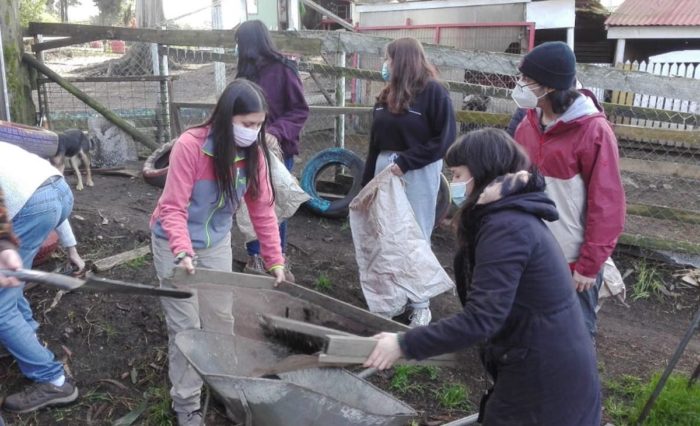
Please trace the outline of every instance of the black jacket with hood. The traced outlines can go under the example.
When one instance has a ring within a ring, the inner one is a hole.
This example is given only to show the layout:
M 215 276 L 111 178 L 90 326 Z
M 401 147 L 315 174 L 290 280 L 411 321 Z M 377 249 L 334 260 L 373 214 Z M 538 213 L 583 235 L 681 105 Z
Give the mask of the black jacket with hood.
M 559 246 L 542 219 L 552 221 L 558 218 L 556 207 L 543 191 L 544 183 L 539 183 L 506 195 L 506 185 L 499 187 L 495 201 L 476 205 L 470 214 L 471 244 L 464 254 L 468 258 L 454 263 L 468 264 L 471 281 L 462 312 L 427 326 L 410 330 L 400 339 L 403 352 L 410 358 L 421 359 L 483 343 L 482 356 L 485 366 L 495 380 L 494 388 L 483 411 L 485 425 L 591 426 L 600 424 L 601 402 L 595 352 L 592 341 L 585 327 L 580 306 L 574 291 L 570 271 Z

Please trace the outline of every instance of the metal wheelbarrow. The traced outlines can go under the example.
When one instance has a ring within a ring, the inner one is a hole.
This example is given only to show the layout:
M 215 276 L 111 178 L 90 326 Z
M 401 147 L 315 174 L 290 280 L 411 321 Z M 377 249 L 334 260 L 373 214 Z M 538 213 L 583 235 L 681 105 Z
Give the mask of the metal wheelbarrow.
M 280 373 L 274 378 L 256 376 L 255 371 L 261 367 L 274 365 L 290 354 L 286 347 L 267 342 L 236 336 L 208 332 L 200 330 L 187 330 L 177 334 L 175 341 L 177 347 L 227 408 L 228 412 L 245 425 L 266 426 L 283 426 L 405 425 L 417 414 L 411 407 L 350 372 L 337 368 L 312 368 Z

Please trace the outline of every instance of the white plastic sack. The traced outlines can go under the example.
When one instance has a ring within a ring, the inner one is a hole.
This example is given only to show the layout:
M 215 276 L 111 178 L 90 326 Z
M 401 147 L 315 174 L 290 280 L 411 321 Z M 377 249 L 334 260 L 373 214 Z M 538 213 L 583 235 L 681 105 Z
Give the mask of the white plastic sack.
M 599 292 L 599 299 L 616 296 L 619 296 L 623 302 L 626 296 L 626 289 L 621 274 L 612 259 L 608 258 L 605 262 L 603 268 L 603 282 Z
M 401 314 L 409 301 L 424 301 L 454 288 L 453 282 L 437 260 L 414 217 L 413 211 L 406 196 L 402 181 L 387 168 L 366 185 L 350 204 L 349 220 L 358 263 L 361 286 L 370 311 L 376 313 L 393 316 Z
M 310 196 L 300 187 L 296 178 L 288 171 L 283 163 L 275 155 L 271 155 L 271 167 L 272 181 L 275 191 L 275 210 L 277 217 L 280 222 L 294 215 L 300 205 L 310 199 Z M 257 238 L 244 200 L 242 200 L 241 204 L 236 214 L 236 222 L 240 230 L 245 236 L 247 241 L 255 240 Z

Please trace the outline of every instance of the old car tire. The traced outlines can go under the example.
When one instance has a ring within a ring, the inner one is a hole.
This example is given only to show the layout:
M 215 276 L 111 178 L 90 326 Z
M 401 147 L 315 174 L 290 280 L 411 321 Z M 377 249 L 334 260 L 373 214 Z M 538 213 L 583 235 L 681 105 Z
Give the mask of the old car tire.
M 154 186 L 162 188 L 164 187 L 169 167 L 169 157 L 173 146 L 176 140 L 174 140 L 163 145 L 152 153 L 146 160 L 143 167 L 142 172 L 143 177 L 146 182 Z
M 0 121 L 0 141 L 19 146 L 26 150 L 46 159 L 56 155 L 58 150 L 58 134 L 39 127 L 28 126 L 16 123 L 4 121 Z
M 320 216 L 332 218 L 340 218 L 348 216 L 349 204 L 361 189 L 361 180 L 365 162 L 353 152 L 342 148 L 329 148 L 318 153 L 307 162 L 303 170 L 300 183 L 302 188 L 312 198 L 304 204 L 309 209 Z M 343 197 L 336 200 L 330 200 L 320 197 L 316 185 L 319 176 L 326 168 L 336 166 L 344 166 L 348 168 L 353 181 L 348 191 Z

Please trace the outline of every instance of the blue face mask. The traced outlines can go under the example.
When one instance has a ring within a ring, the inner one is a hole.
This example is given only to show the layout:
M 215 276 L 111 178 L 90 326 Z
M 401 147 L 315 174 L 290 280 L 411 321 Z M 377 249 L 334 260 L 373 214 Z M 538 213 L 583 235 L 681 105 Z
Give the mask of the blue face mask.
M 384 62 L 381 71 L 381 75 L 383 80 L 385 81 L 389 81 L 391 77 L 390 68 L 389 70 L 388 63 L 386 62 Z
M 452 201 L 457 207 L 461 206 L 469 195 L 468 190 L 468 184 L 474 179 L 470 177 L 470 179 L 464 182 L 454 182 L 450 183 L 450 192 Z

